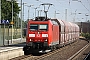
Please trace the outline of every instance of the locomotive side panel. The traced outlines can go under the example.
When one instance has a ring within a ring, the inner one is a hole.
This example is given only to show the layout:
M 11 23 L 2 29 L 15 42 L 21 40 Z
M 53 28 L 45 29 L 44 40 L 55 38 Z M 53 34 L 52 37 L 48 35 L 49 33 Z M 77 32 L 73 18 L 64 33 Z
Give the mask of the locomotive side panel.
M 53 23 L 52 25 L 51 21 L 49 21 L 48 25 L 49 23 L 48 27 L 49 25 L 48 30 L 48 45 L 51 46 L 52 46 L 52 37 L 53 39 L 52 34 L 52 27 Z
M 53 45 L 59 44 L 59 26 L 57 25 L 53 25 L 52 30 L 52 40 L 53 44 L 52 42 Z

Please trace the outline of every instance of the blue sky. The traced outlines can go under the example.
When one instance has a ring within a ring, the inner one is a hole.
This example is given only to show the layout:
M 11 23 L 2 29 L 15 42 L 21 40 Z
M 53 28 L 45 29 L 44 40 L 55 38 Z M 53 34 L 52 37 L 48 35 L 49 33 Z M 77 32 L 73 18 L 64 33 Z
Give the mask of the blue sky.
M 89 20 L 90 20 L 90 4 L 90 0 L 37 0 L 39 1 L 35 0 L 22 0 L 24 3 L 28 3 L 24 5 L 35 5 L 31 7 L 30 7 L 29 11 L 30 11 L 29 15 L 29 19 L 30 17 L 31 19 L 35 17 L 35 9 L 33 9 L 40 6 L 40 8 L 37 8 L 36 15 L 37 17 L 38 15 L 38 10 L 44 10 L 44 7 L 41 5 L 39 4 L 46 3 L 54 4 L 51 6 L 50 7 L 48 11 L 48 17 L 50 18 L 57 18 L 62 20 L 66 20 L 71 22 L 75 22 L 73 21 L 78 22 Z M 24 20 L 25 22 L 28 18 L 28 7 L 26 6 L 24 6 Z M 41 12 L 41 16 L 44 16 L 45 15 L 43 11 Z M 67 10 L 67 14 L 65 12 L 66 8 Z M 55 14 L 55 12 L 56 10 L 56 13 L 60 13 L 59 14 Z M 18 0 L 19 3 L 21 0 Z M 89 16 L 85 16 L 85 15 L 89 15 Z M 46 8 L 47 10 L 47 5 Z M 82 14 L 77 14 L 80 13 Z M 54 16 L 56 15 L 56 17 Z M 65 16 L 67 15 L 67 17 Z

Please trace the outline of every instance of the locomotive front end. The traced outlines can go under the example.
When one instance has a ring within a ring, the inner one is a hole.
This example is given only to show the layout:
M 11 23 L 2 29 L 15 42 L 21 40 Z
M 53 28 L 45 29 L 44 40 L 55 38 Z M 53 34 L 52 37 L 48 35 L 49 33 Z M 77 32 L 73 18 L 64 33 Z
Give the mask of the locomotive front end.
M 41 49 L 39 50 L 43 49 L 43 50 L 47 48 L 48 46 L 48 24 L 30 24 L 28 31 L 27 43 L 27 47 L 28 46 L 33 49 Z
M 45 50 L 49 50 L 50 46 L 49 46 L 51 41 L 50 38 L 51 40 L 50 35 L 50 28 L 51 24 L 50 26 L 50 21 L 46 20 L 48 21 L 36 21 L 38 20 L 34 21 L 30 20 L 31 21 L 28 21 L 27 29 L 26 40 L 26 47 L 25 45 L 23 49 L 24 53 L 24 54 L 33 53 L 37 53 L 37 52 L 41 53 L 47 51 Z

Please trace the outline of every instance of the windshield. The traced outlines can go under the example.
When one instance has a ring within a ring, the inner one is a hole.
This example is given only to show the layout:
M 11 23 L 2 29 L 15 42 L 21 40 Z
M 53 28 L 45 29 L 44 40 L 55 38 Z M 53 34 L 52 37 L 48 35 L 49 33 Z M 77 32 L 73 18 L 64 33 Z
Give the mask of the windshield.
M 38 25 L 34 24 L 31 24 L 30 26 L 30 30 L 38 30 Z
M 46 24 L 30 24 L 30 30 L 48 30 L 48 25 Z

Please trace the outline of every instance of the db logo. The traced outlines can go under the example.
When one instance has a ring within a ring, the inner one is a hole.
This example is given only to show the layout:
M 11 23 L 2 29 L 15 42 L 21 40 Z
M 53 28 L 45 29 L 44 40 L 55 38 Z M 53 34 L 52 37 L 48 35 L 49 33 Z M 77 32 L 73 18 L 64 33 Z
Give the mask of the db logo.
M 40 34 L 37 34 L 37 37 L 40 37 Z

